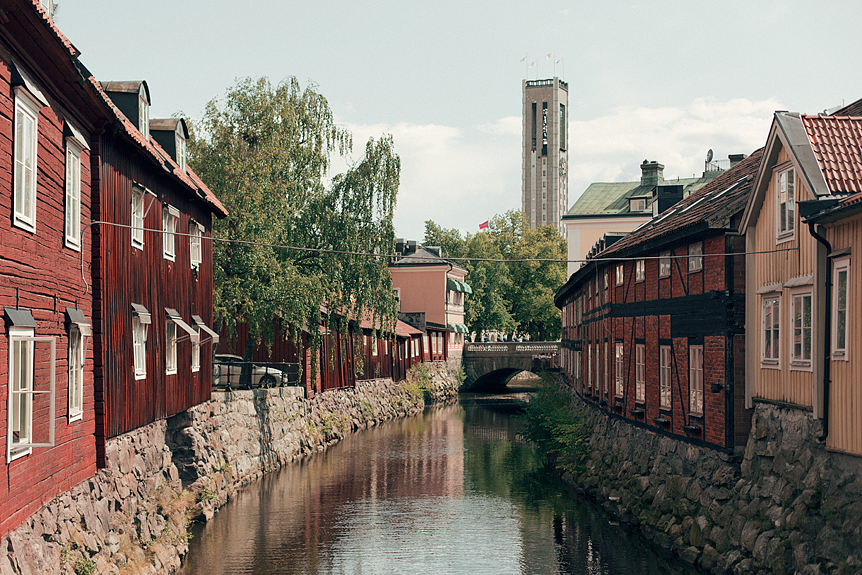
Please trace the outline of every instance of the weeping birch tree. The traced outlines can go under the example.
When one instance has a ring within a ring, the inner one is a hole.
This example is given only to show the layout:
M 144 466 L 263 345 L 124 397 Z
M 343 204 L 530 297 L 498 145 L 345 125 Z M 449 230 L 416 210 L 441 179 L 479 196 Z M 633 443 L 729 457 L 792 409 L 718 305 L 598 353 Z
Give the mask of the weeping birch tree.
M 190 164 L 226 207 L 230 216 L 213 224 L 214 237 L 230 242 L 215 241 L 213 248 L 215 318 L 231 335 L 235 334 L 238 321 L 248 325 L 245 359 L 250 360 L 256 342 L 272 342 L 279 325 L 289 329 L 295 339 L 303 329 L 310 333 L 314 350 L 321 342 L 319 320 L 347 334 L 347 313 L 367 313 L 383 321 L 394 322 L 396 307 L 386 262 L 379 258 L 335 252 L 392 254 L 394 246 L 393 216 L 401 166 L 391 136 L 368 140 L 362 158 L 324 185 L 333 157 L 349 154 L 352 144 L 351 134 L 336 124 L 326 99 L 311 84 L 303 89 L 294 77 L 274 86 L 266 78 L 240 80 L 222 98 L 209 101 L 203 119 L 195 125 L 189 146 Z

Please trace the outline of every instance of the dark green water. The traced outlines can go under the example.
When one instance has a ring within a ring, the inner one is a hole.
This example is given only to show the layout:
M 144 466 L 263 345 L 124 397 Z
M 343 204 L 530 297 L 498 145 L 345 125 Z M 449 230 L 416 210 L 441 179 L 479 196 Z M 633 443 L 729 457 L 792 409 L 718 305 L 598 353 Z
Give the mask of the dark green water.
M 532 446 L 519 439 L 517 421 L 504 401 L 465 397 L 459 405 L 430 409 L 418 417 L 397 421 L 352 435 L 328 451 L 250 484 L 208 524 L 196 529 L 182 575 L 254 574 L 259 575 L 294 574 L 579 574 L 646 575 L 694 573 L 691 568 L 645 546 L 640 537 L 611 522 L 599 509 L 576 498 L 541 464 Z

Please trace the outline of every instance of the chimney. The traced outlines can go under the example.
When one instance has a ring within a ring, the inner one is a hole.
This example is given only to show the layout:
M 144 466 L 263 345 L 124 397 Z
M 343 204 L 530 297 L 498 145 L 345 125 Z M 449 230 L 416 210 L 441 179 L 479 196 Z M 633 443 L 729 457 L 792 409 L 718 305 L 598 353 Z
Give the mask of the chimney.
M 653 217 L 660 215 L 678 202 L 683 198 L 684 185 L 676 184 L 671 185 L 664 185 L 656 186 L 653 191 L 653 199 L 652 203 L 653 211 Z
M 400 255 L 404 255 L 405 243 L 405 239 L 403 238 L 397 238 L 395 242 L 395 250 L 396 254 Z
M 730 164 L 731 169 L 743 160 L 748 157 L 747 154 L 730 154 L 728 156 Z
M 406 242 L 406 244 L 404 254 L 406 256 L 410 255 L 416 252 L 417 246 L 417 242 L 414 240 L 410 240 Z
M 664 182 L 663 171 L 664 166 L 654 161 L 650 161 L 644 160 L 641 166 L 642 171 L 641 186 L 645 186 L 654 187 Z

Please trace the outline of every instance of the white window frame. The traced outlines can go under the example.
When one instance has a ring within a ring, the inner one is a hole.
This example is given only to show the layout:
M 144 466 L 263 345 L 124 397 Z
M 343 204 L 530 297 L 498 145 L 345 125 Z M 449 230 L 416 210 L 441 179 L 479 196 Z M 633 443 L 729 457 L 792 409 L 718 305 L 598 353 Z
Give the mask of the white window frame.
M 812 367 L 812 361 L 814 350 L 813 332 L 814 300 L 811 286 L 807 286 L 797 289 L 791 290 L 789 295 L 791 310 L 790 357 L 791 361 L 790 365 L 792 370 L 801 370 L 810 371 Z M 804 308 L 806 298 L 808 309 L 808 324 L 805 324 Z M 806 357 L 804 346 L 807 334 L 808 341 L 808 352 Z M 800 353 L 797 353 L 797 341 L 801 344 Z
M 196 340 L 194 337 L 190 338 L 192 343 L 191 356 L 191 370 L 193 374 L 200 371 L 201 346 L 200 339 L 200 328 L 197 326 L 192 326 L 192 328 L 198 336 Z
M 144 245 L 144 227 L 145 215 L 144 206 L 145 190 L 138 186 L 134 186 L 132 191 L 131 202 L 131 244 L 133 248 L 143 249 Z
M 165 329 L 165 371 L 166 375 L 172 375 L 177 373 L 177 325 L 175 321 L 170 318 L 166 318 Z
M 145 380 L 147 375 L 146 366 L 146 345 L 148 330 L 148 326 L 150 322 L 150 317 L 148 314 L 145 319 L 139 314 L 133 312 L 132 321 L 133 361 L 133 369 L 135 380 Z
M 371 347 L 372 357 L 376 357 L 378 354 L 377 338 L 372 333 L 371 340 Z M 432 339 L 433 349 L 434 347 L 434 353 L 436 353 L 436 339 Z
M 645 403 L 645 344 L 636 344 L 636 386 L 635 401 L 639 403 Z
M 623 377 L 624 361 L 624 344 L 621 342 L 615 342 L 615 395 L 621 398 L 624 394 L 624 381 Z
M 672 375 L 671 366 L 672 357 L 671 350 L 671 346 L 663 344 L 660 348 L 660 399 L 659 406 L 661 409 L 670 410 L 672 407 L 672 394 L 671 379 Z
M 609 380 L 609 368 L 608 370 L 609 362 L 609 356 L 608 343 L 606 340 L 604 343 L 604 368 L 603 391 L 606 396 L 608 392 Z
M 688 248 L 688 254 L 689 272 L 695 272 L 703 269 L 703 242 L 695 242 L 697 243 L 690 244 Z
M 671 273 L 671 255 L 670 251 L 660 252 L 659 267 L 659 277 L 661 278 L 670 277 Z
M 616 266 L 616 286 L 621 286 L 624 282 L 624 264 L 619 262 Z
M 636 282 L 641 282 L 645 281 L 645 259 L 638 259 L 636 262 Z
M 852 286 L 850 272 L 850 257 L 842 257 L 833 261 L 832 293 L 831 326 L 831 355 L 833 361 L 848 361 L 849 349 L 848 340 L 850 335 L 849 328 L 852 318 L 849 314 L 849 304 L 852 300 L 850 291 Z M 844 307 L 841 309 L 840 294 L 841 287 L 840 285 L 842 274 L 845 282 Z M 843 315 L 843 327 L 840 323 Z
M 149 139 L 149 103 L 145 97 L 143 86 L 142 85 L 139 92 L 138 107 L 138 112 L 139 116 L 138 121 L 138 128 L 145 139 Z
M 163 258 L 170 261 L 175 261 L 176 253 L 176 230 L 179 217 L 179 211 L 174 207 L 166 203 L 163 207 L 163 215 L 162 224 L 163 234 Z
M 8 333 L 9 347 L 7 425 L 7 443 L 6 462 L 31 454 L 34 447 L 53 447 L 55 442 L 55 427 L 56 338 L 52 336 L 36 337 L 34 328 L 10 326 Z M 42 394 L 50 394 L 48 422 L 49 442 L 40 443 L 33 441 L 33 396 Z M 35 390 L 35 342 L 46 342 L 50 344 L 50 363 L 49 386 L 48 390 Z M 30 441 L 22 441 L 19 433 L 19 441 L 13 443 L 13 412 L 21 413 L 22 401 L 24 414 L 28 428 L 25 439 Z M 26 388 L 22 388 L 18 376 L 21 368 L 16 359 L 17 355 L 15 345 L 26 345 L 29 356 L 24 360 L 28 362 L 28 372 L 24 374 Z
M 761 364 L 766 367 L 778 367 L 780 364 L 781 352 L 781 295 L 777 293 L 763 294 L 761 302 Z M 766 345 L 769 340 L 769 346 Z
M 181 171 L 186 172 L 186 140 L 182 133 L 182 129 L 180 124 L 178 124 L 175 134 L 176 161 Z
M 37 185 L 38 159 L 38 118 L 41 105 L 25 91 L 20 89 L 16 91 L 15 104 L 15 113 L 13 129 L 14 146 L 13 150 L 13 222 L 15 226 L 30 232 L 35 232 L 36 228 Z M 27 127 L 23 122 L 30 120 L 30 139 L 25 138 Z M 29 152 L 32 165 L 27 166 L 25 161 Z M 18 122 L 22 123 L 23 133 L 19 133 Z
M 66 156 L 65 208 L 65 246 L 79 252 L 81 248 L 81 161 L 82 147 L 70 139 L 67 139 Z
M 776 202 L 776 236 L 778 240 L 783 240 L 792 239 L 795 233 L 795 224 L 796 210 L 795 206 L 796 196 L 796 181 L 794 168 L 790 167 L 776 172 L 775 178 Z
M 592 345 L 587 345 L 587 388 L 590 389 L 592 388 Z
M 704 345 L 691 345 L 689 348 L 689 388 L 690 400 L 689 411 L 691 415 L 703 416 L 704 410 L 704 386 L 703 359 Z
M 86 339 L 77 325 L 71 325 L 69 329 L 68 360 L 68 419 L 70 423 L 82 419 L 83 415 L 83 386 Z
M 198 269 L 202 261 L 202 237 L 203 227 L 192 219 L 189 224 L 189 238 L 190 264 L 192 269 Z

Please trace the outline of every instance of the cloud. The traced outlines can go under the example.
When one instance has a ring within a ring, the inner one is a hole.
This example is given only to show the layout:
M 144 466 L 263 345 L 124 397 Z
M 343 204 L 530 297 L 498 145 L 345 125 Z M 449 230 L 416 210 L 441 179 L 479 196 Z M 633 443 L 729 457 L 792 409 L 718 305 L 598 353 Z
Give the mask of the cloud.
M 361 153 L 368 138 L 392 133 L 402 163 L 401 182 L 395 219 L 396 231 L 399 236 L 422 241 L 425 221 L 429 219 L 444 227 L 475 233 L 479 223 L 496 214 L 521 206 L 521 117 L 509 116 L 488 124 L 460 127 L 431 124 L 398 123 L 393 125 L 342 123 L 354 134 L 354 149 Z M 652 108 L 640 107 L 622 107 L 588 120 L 569 120 L 569 173 L 570 203 L 574 202 L 583 190 L 593 181 L 632 181 L 640 178 L 640 164 L 644 159 L 656 160 L 665 165 L 665 178 L 700 175 L 707 149 L 714 149 L 716 159 L 734 153 L 750 153 L 764 144 L 774 109 L 783 109 L 775 99 L 753 101 L 742 98 L 722 101 L 711 98 L 697 98 L 685 106 Z

